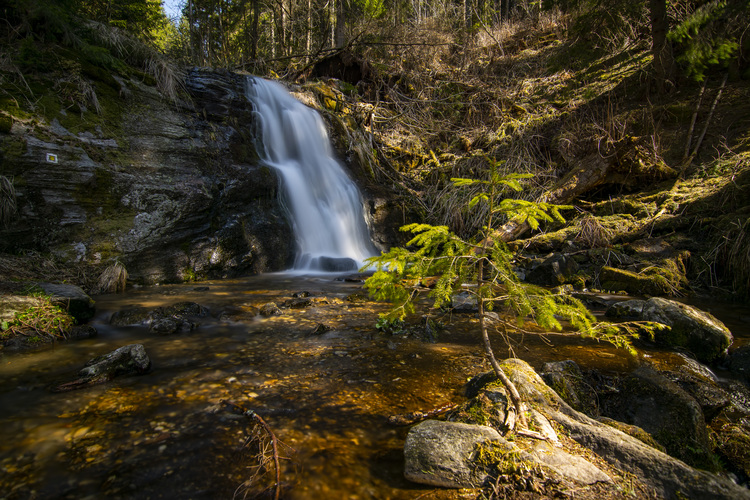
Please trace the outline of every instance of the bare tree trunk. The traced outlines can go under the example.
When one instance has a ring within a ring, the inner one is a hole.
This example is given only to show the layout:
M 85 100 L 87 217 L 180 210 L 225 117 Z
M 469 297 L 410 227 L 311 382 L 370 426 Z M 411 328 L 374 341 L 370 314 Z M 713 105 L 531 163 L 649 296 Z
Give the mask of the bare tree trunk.
M 313 26 L 312 19 L 313 15 L 312 8 L 312 0 L 307 0 L 306 11 L 306 29 L 305 48 L 305 52 L 307 55 L 305 59 L 305 63 L 309 63 L 310 59 L 310 53 L 312 49 L 312 32 Z
M 495 374 L 501 382 L 507 391 L 512 404 L 513 408 L 508 407 L 508 417 L 506 421 L 510 431 L 514 431 L 516 422 L 521 428 L 525 428 L 527 424 L 524 412 L 523 402 L 515 385 L 505 373 L 500 366 L 493 352 L 490 341 L 487 326 L 487 320 L 485 313 L 484 301 L 481 295 L 481 287 L 483 280 L 483 273 L 484 259 L 480 259 L 478 266 L 477 283 L 477 299 L 481 333 L 486 355 L 492 367 Z M 512 411 L 515 411 L 515 418 L 510 416 Z
M 653 67 L 654 76 L 657 93 L 664 94 L 673 83 L 673 70 L 674 62 L 670 45 L 668 44 L 667 35 L 669 27 L 669 23 L 666 0 L 649 0 L 652 41 Z
M 336 14 L 335 43 L 336 48 L 341 48 L 345 46 L 346 42 L 346 17 L 348 9 L 347 6 L 347 0 L 336 0 L 337 9 Z
M 257 52 L 259 32 L 258 30 L 259 20 L 259 11 L 260 9 L 259 0 L 253 0 L 252 5 L 253 10 L 252 31 L 252 35 L 251 58 L 255 61 L 257 58 Z

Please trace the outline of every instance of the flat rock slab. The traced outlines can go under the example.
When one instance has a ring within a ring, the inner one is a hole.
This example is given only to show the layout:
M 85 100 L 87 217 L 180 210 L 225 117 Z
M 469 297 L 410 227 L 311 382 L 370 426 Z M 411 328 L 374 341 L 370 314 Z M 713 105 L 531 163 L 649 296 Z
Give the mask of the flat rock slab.
M 571 454 L 544 441 L 539 441 L 530 451 L 532 457 L 541 464 L 548 467 L 564 477 L 582 484 L 589 485 L 599 482 L 611 483 L 612 479 L 597 467 L 586 460 L 580 457 Z
M 427 420 L 413 427 L 407 436 L 404 448 L 405 460 L 405 479 L 418 483 L 441 487 L 453 488 L 476 487 L 482 484 L 487 477 L 486 473 L 476 471 L 472 461 L 476 445 L 489 441 L 506 442 L 495 429 L 490 427 L 432 420 Z M 508 444 L 509 448 L 516 448 L 512 445 Z

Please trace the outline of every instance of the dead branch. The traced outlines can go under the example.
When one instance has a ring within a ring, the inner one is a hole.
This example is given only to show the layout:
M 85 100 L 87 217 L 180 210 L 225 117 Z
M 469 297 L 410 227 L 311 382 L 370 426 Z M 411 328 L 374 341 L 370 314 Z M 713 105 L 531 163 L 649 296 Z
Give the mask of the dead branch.
M 279 500 L 281 484 L 278 444 L 278 439 L 271 429 L 262 417 L 255 412 L 231 401 L 226 400 L 222 400 L 221 403 L 231 408 L 236 412 L 256 421 L 263 429 L 271 440 L 272 446 L 275 471 L 275 489 L 274 500 Z

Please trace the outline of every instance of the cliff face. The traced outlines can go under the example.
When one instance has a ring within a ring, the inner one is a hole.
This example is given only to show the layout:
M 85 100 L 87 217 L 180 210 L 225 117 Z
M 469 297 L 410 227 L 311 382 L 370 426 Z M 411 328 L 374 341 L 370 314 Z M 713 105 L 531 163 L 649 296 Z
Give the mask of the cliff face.
M 126 266 L 132 279 L 145 283 L 186 280 L 195 277 L 225 277 L 285 269 L 293 261 L 294 241 L 289 223 L 277 197 L 278 178 L 272 170 L 258 164 L 251 132 L 252 116 L 250 103 L 244 98 L 244 76 L 193 69 L 185 78 L 186 99 L 176 103 L 167 102 L 157 90 L 136 78 L 113 78 L 109 88 L 99 83 L 103 119 L 98 124 L 87 122 L 88 110 L 45 111 L 46 118 L 19 119 L 16 115 L 8 133 L 1 133 L 0 174 L 12 180 L 17 195 L 17 212 L 7 227 L 0 227 L 0 251 L 15 253 L 30 250 L 53 253 L 65 261 L 105 265 L 117 258 Z

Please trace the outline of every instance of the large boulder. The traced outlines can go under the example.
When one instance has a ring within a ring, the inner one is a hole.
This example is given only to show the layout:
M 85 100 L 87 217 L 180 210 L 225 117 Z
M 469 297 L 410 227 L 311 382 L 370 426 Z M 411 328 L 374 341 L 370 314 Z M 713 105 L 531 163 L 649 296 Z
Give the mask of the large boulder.
M 648 366 L 642 366 L 619 382 L 618 391 L 600 396 L 600 410 L 602 415 L 639 427 L 647 432 L 658 442 L 663 445 L 669 454 L 700 468 L 715 468 L 712 458 L 705 419 L 699 403 L 676 384 Z
M 709 313 L 679 302 L 658 297 L 653 297 L 644 304 L 642 319 L 667 325 L 671 328 L 655 332 L 655 342 L 672 347 L 677 347 L 687 349 L 701 362 L 710 363 L 718 360 L 725 355 L 733 340 L 730 330 L 719 320 Z
M 606 312 L 607 316 L 624 319 L 633 319 L 656 322 L 669 326 L 671 328 L 656 331 L 654 335 L 654 342 L 670 347 L 689 350 L 702 363 L 710 363 L 721 359 L 726 353 L 733 340 L 730 330 L 719 320 L 709 313 L 679 302 L 658 297 L 654 297 L 647 300 L 630 300 L 618 302 L 610 306 Z
M 543 381 L 528 364 L 520 360 L 510 359 L 500 363 L 510 379 L 516 384 L 523 399 L 551 420 L 569 437 L 598 455 L 617 469 L 635 476 L 654 491 L 660 498 L 708 498 L 725 500 L 750 499 L 750 491 L 723 477 L 693 468 L 681 461 L 647 445 L 640 440 L 603 423 L 599 422 L 572 408 L 550 388 Z M 492 377 L 485 377 L 488 382 Z
M 49 297 L 52 304 L 56 305 L 65 310 L 79 323 L 84 323 L 93 318 L 95 311 L 95 301 L 90 297 L 78 286 L 67 284 L 39 283 L 38 285 Z
M 474 462 L 476 447 L 488 441 L 494 441 L 511 449 L 512 445 L 506 442 L 494 428 L 484 426 L 429 420 L 412 427 L 408 435 L 404 446 L 405 464 L 405 477 L 409 480 L 418 483 L 451 488 L 474 487 L 480 486 L 487 477 L 487 473 L 477 469 Z

